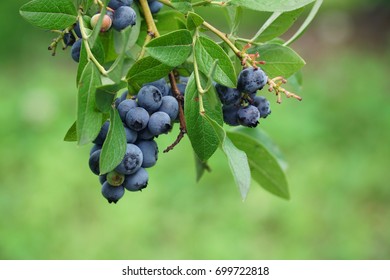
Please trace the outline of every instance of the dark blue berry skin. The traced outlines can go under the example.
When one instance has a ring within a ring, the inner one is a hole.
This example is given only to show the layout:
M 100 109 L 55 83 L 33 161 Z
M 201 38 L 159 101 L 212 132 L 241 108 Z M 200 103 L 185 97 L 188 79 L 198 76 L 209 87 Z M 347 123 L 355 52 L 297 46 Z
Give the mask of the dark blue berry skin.
M 126 91 L 122 93 L 121 96 L 115 99 L 115 107 L 118 108 L 119 104 L 125 100 L 127 99 L 128 91 Z
M 141 166 L 143 161 L 143 156 L 142 152 L 136 145 L 132 144 L 127 144 L 126 152 L 122 161 L 115 169 L 116 172 L 126 175 L 132 174 L 136 172 Z
M 78 21 L 74 26 L 73 30 L 74 30 L 78 38 L 82 38 L 82 36 L 79 23 Z
M 147 172 L 144 168 L 140 168 L 136 173 L 126 176 L 123 185 L 127 190 L 133 192 L 140 191 L 145 188 L 147 187 L 149 177 Z
M 92 142 L 95 144 L 102 146 L 107 136 L 109 128 L 109 121 L 106 121 L 103 125 L 98 135 L 94 141 Z
M 93 155 L 91 154 L 98 150 L 101 150 L 102 148 L 102 146 L 100 145 L 94 144 L 96 145 L 93 145 L 90 151 L 90 155 Z
M 152 140 L 154 137 L 154 135 L 150 132 L 148 128 L 146 128 L 138 132 L 138 140 Z
M 155 14 L 159 12 L 163 6 L 163 4 L 157 1 L 151 1 L 153 2 L 149 2 L 149 7 L 152 14 Z
M 138 135 L 139 134 L 135 131 L 129 128 L 125 127 L 124 127 L 126 135 L 126 139 L 127 143 L 132 144 L 136 142 Z
M 241 125 L 249 127 L 256 127 L 258 123 L 259 117 L 260 119 L 260 113 L 256 106 L 250 105 L 247 106 L 242 108 L 241 107 L 238 111 L 238 120 Z
M 178 102 L 175 97 L 171 96 L 164 96 L 162 99 L 162 103 L 159 109 L 160 112 L 164 112 L 168 114 L 171 120 L 172 121 L 176 120 L 177 116 L 178 118 L 179 106 Z
M 187 85 L 188 83 L 189 77 L 180 76 L 180 83 Z
M 99 181 L 102 186 L 107 180 L 107 174 L 103 174 L 105 175 L 100 175 L 99 177 Z
M 130 99 L 126 99 L 119 104 L 117 108 L 121 119 L 123 120 L 121 121 L 125 121 L 126 117 L 127 114 L 130 109 L 138 107 L 137 102 L 134 100 Z
M 226 105 L 230 105 L 238 103 L 240 101 L 241 97 L 242 94 L 236 89 L 227 87 L 219 84 L 218 83 L 215 87 L 215 88 L 222 103 L 222 104 Z
M 250 94 L 262 89 L 265 85 L 267 82 L 268 78 L 266 74 L 259 68 L 255 69 L 254 67 L 250 67 L 241 71 L 239 75 L 238 80 L 237 89 L 241 92 L 247 93 Z
M 145 85 L 147 86 L 142 87 L 138 93 L 137 97 L 137 101 L 139 106 L 144 108 L 149 114 L 151 114 L 157 111 L 160 107 L 162 103 L 162 95 L 158 88 L 154 86 L 150 85 Z
M 223 116 L 224 120 L 225 123 L 231 126 L 236 126 L 240 125 L 239 121 L 238 120 L 238 111 L 240 108 L 240 106 L 238 105 L 224 105 L 222 108 L 223 112 Z
M 63 39 L 65 45 L 67 46 L 71 46 L 75 43 L 76 39 L 72 33 L 65 33 Z
M 161 79 L 150 83 L 149 83 L 142 85 L 144 86 L 151 85 L 157 88 L 158 88 L 162 95 L 163 96 L 167 96 L 169 93 L 169 87 L 164 78 Z
M 186 87 L 187 85 L 185 84 L 179 83 L 178 82 L 177 87 L 181 95 L 184 96 L 185 94 Z M 171 96 L 175 96 L 171 88 L 169 90 L 169 95 Z
M 149 141 L 143 140 L 145 141 L 139 141 L 135 144 L 139 147 L 143 154 L 143 161 L 142 166 L 143 168 L 147 168 L 151 167 L 155 165 L 158 159 L 158 148 L 157 143 L 153 140 Z
M 261 96 L 256 96 L 253 100 L 253 105 L 257 107 L 260 113 L 260 117 L 262 118 L 266 118 L 270 113 L 271 115 L 270 103 L 265 97 Z
M 101 150 L 98 150 L 91 154 L 91 155 L 89 159 L 89 166 L 91 170 L 95 175 L 99 175 L 100 173 L 99 162 L 100 158 Z
M 73 59 L 75 62 L 79 62 L 80 56 L 81 47 L 82 41 L 81 39 L 78 39 L 73 45 L 71 49 L 71 55 Z
M 125 191 L 123 186 L 117 186 L 119 187 L 112 186 L 107 182 L 105 182 L 102 186 L 101 192 L 104 197 L 106 198 L 109 203 L 114 203 L 116 204 L 123 196 Z
M 161 135 L 162 134 L 167 134 L 172 128 L 170 116 L 164 112 L 155 112 L 155 113 L 151 115 L 149 120 L 148 127 L 149 131 L 155 136 Z
M 149 115 L 147 111 L 143 108 L 141 107 L 138 107 L 130 109 L 126 115 L 125 122 L 128 127 L 136 131 L 140 131 L 146 128 L 148 124 L 149 120 Z
M 115 11 L 113 20 L 112 25 L 112 26 L 115 30 L 120 31 L 124 29 L 129 26 L 134 26 L 136 23 L 136 14 L 134 10 L 131 7 L 127 6 L 121 6 Z
M 133 4 L 133 0 L 110 0 L 108 4 L 108 8 L 109 6 L 110 8 L 115 10 L 122 6 L 131 6 Z

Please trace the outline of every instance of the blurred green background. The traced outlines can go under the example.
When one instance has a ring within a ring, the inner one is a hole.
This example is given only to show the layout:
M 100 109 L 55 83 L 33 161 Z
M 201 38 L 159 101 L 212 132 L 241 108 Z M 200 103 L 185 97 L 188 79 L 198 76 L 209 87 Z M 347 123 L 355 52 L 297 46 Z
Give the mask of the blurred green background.
M 1 130 L 0 161 L 0 259 L 390 259 L 390 92 L 390 6 L 387 1 L 326 1 L 320 13 L 306 34 L 292 47 L 305 58 L 303 102 L 285 99 L 281 106 L 272 99 L 272 115 L 260 125 L 280 146 L 289 164 L 287 173 L 292 197 L 291 201 L 285 201 L 271 195 L 253 183 L 247 202 L 242 202 L 222 152 L 218 152 L 210 163 L 214 171 L 205 176 L 199 184 L 195 183 L 194 160 L 187 137 L 172 153 L 160 154 L 158 165 L 150 170 L 150 184 L 143 193 L 129 193 L 116 205 L 110 205 L 102 198 L 97 177 L 90 172 L 88 166 L 89 147 L 80 147 L 62 141 L 64 134 L 75 119 L 76 107 L 75 65 L 68 54 L 60 52 L 54 59 L 47 50 L 53 34 L 32 27 L 19 16 L 18 9 L 26 0 L 2 2 L 0 58 L 0 112 Z M 261 24 L 252 16 L 245 31 L 252 35 Z M 158 140 L 161 150 L 173 141 L 177 131 Z

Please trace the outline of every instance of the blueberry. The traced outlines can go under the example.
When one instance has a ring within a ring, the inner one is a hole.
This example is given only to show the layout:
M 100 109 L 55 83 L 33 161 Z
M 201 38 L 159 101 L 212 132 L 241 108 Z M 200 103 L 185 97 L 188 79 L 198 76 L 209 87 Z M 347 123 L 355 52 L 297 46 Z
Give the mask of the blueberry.
M 123 101 L 118 105 L 118 111 L 120 116 L 123 122 L 126 118 L 126 115 L 130 109 L 138 107 L 137 103 L 135 100 L 129 99 L 127 99 Z
M 131 7 L 127 6 L 122 6 L 115 10 L 114 17 L 112 24 L 113 28 L 117 30 L 118 31 L 120 31 L 131 25 L 132 26 L 136 24 L 136 14 L 134 10 Z
M 168 114 L 164 112 L 156 112 L 150 116 L 150 119 L 148 124 L 148 128 L 153 135 L 157 136 L 161 134 L 167 133 L 171 130 L 172 126 L 171 124 L 171 120 Z
M 102 186 L 107 180 L 107 174 L 103 174 L 105 175 L 100 175 L 99 177 L 99 181 L 101 184 Z
M 225 86 L 218 84 L 215 87 L 219 97 L 221 101 L 224 105 L 230 105 L 235 104 L 239 102 L 241 98 L 241 94 L 238 90 L 233 88 L 229 88 Z
M 104 142 L 107 136 L 109 128 L 109 123 L 108 119 L 103 125 L 98 135 L 93 142 L 95 144 L 99 145 L 103 145 Z
M 63 39 L 65 45 L 67 46 L 71 46 L 75 43 L 76 39 L 74 35 L 71 33 L 65 33 Z
M 236 105 L 224 105 L 222 108 L 223 112 L 223 116 L 224 120 L 225 123 L 231 126 L 237 126 L 239 125 L 238 118 L 238 111 L 240 108 L 240 106 Z
M 155 14 L 159 12 L 163 6 L 163 4 L 157 1 L 152 1 L 150 2 L 149 3 L 149 7 L 152 14 Z
M 157 111 L 160 107 L 162 103 L 162 95 L 158 88 L 154 86 L 150 85 L 145 85 L 147 86 L 142 87 L 138 93 L 137 97 L 137 101 L 139 106 L 142 107 L 151 114 Z
M 154 86 L 159 89 L 160 93 L 161 91 L 162 96 L 166 96 L 169 95 L 169 87 L 164 78 L 161 79 L 150 83 L 148 83 L 143 85 L 143 86 L 150 85 Z
M 104 197 L 106 198 L 109 203 L 117 203 L 117 201 L 123 197 L 125 191 L 123 186 L 117 186 L 119 187 L 113 186 L 112 186 L 107 182 L 105 182 L 102 186 L 101 192 Z
M 109 6 L 110 8 L 115 10 L 122 6 L 128 6 L 132 5 L 133 1 L 134 0 L 110 0 L 108 4 L 108 8 Z
M 259 117 L 260 119 L 260 113 L 256 106 L 250 105 L 247 106 L 242 108 L 241 107 L 238 111 L 238 120 L 241 125 L 249 127 L 256 127 L 258 123 Z
M 157 144 L 154 140 L 148 141 L 143 140 L 145 141 L 139 141 L 135 144 L 139 147 L 143 154 L 143 160 L 142 167 L 144 168 L 148 168 L 153 166 L 156 164 L 158 157 L 158 148 Z
M 138 107 L 130 109 L 126 115 L 125 122 L 129 128 L 130 128 L 136 131 L 140 131 L 147 127 L 149 120 L 149 115 L 147 111 L 143 108 L 141 107 Z
M 126 139 L 127 143 L 132 144 L 136 142 L 138 136 L 137 132 L 129 128 L 125 127 L 124 127 L 126 135 Z
M 262 118 L 266 118 L 270 113 L 271 115 L 270 104 L 270 103 L 265 97 L 261 96 L 256 96 L 253 100 L 253 105 L 257 107 L 260 113 L 260 117 Z
M 115 171 L 112 171 L 106 175 L 106 179 L 108 183 L 112 186 L 121 186 L 123 184 L 125 177 L 124 175 L 119 173 Z
M 239 75 L 238 80 L 237 88 L 240 92 L 244 92 L 250 94 L 262 89 L 265 85 L 267 82 L 268 77 L 267 76 L 260 68 L 255 69 L 254 67 L 250 67 L 241 71 Z
M 138 132 L 138 139 L 141 140 L 152 140 L 154 137 L 154 135 L 150 132 L 148 128 L 146 128 Z
M 115 169 L 116 172 L 126 175 L 132 174 L 136 172 L 141 166 L 143 161 L 143 156 L 142 152 L 136 145 L 132 144 L 127 144 L 126 152 L 122 161 Z
M 131 192 L 139 191 L 147 187 L 149 177 L 147 172 L 144 168 L 140 168 L 136 173 L 126 176 L 123 185 L 128 191 L 133 191 Z
M 102 146 L 100 145 L 94 144 L 96 145 L 93 145 L 90 151 L 90 155 L 93 155 L 91 154 L 98 150 L 101 150 L 102 148 Z
M 98 150 L 91 154 L 91 155 L 89 159 L 89 166 L 91 170 L 95 175 L 99 175 L 100 173 L 99 161 L 100 159 L 101 150 Z
M 75 62 L 79 62 L 80 56 L 81 47 L 82 41 L 81 39 L 78 39 L 73 45 L 71 49 L 71 55 L 73 59 Z
M 78 38 L 82 38 L 82 36 L 79 23 L 78 21 L 74 26 L 73 30 L 74 30 Z
M 179 83 L 178 82 L 177 87 L 181 95 L 184 96 L 186 88 L 186 84 Z M 170 87 L 169 94 L 169 95 L 174 96 L 174 94 L 171 88 Z
M 108 31 L 111 27 L 112 23 L 112 20 L 110 16 L 106 14 L 105 14 L 103 18 L 103 20 L 100 28 L 100 32 L 104 32 Z M 91 19 L 91 24 L 92 28 L 95 28 L 99 20 L 101 14 L 99 13 L 100 14 L 95 14 Z
M 115 99 L 115 107 L 118 108 L 119 104 L 125 100 L 127 99 L 128 91 L 126 91 L 122 93 L 121 96 Z
M 178 102 L 175 97 L 171 96 L 164 96 L 162 99 L 162 103 L 159 109 L 160 112 L 164 112 L 168 114 L 171 120 L 172 121 L 176 120 L 177 116 L 178 118 L 179 106 Z
M 180 76 L 180 83 L 187 85 L 188 83 L 189 77 Z

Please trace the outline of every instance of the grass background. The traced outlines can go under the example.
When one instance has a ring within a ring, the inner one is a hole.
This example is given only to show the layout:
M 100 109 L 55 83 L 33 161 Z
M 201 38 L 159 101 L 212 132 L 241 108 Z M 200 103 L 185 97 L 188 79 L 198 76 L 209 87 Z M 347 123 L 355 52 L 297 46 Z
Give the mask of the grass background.
M 293 47 L 305 58 L 303 103 L 287 100 L 280 106 L 272 101 L 273 114 L 260 125 L 279 145 L 289 163 L 288 176 L 292 199 L 288 202 L 272 196 L 254 183 L 246 202 L 241 201 L 224 157 L 219 151 L 211 161 L 213 171 L 195 184 L 194 158 L 187 138 L 172 152 L 160 155 L 158 165 L 150 170 L 150 184 L 143 193 L 129 193 L 116 205 L 108 205 L 101 196 L 98 180 L 88 169 L 89 147 L 79 147 L 61 140 L 75 118 L 76 93 L 75 78 L 76 64 L 72 62 L 68 53 L 60 53 L 54 59 L 46 49 L 52 35 L 32 27 L 19 17 L 18 8 L 27 1 L 17 0 L 3 2 L 5 14 L 0 17 L 2 37 L 7 38 L 0 46 L 0 120 L 1 124 L 0 161 L 0 259 L 390 259 L 390 172 L 390 111 L 389 80 L 390 66 L 389 3 L 376 1 L 377 11 L 371 1 L 327 1 L 310 30 Z M 158 140 L 160 150 L 170 144 L 176 136 L 175 132 Z M 244 32 L 254 33 L 256 19 L 252 17 Z M 384 15 L 381 22 L 377 10 Z

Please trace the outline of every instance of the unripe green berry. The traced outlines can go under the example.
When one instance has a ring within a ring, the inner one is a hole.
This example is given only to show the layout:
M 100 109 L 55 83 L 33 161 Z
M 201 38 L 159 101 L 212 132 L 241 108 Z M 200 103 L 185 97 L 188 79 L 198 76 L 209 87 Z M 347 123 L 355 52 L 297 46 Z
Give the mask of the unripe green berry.
M 107 174 L 107 181 L 110 185 L 115 186 L 121 186 L 123 184 L 125 177 L 124 175 L 119 173 L 115 171 L 113 171 Z

